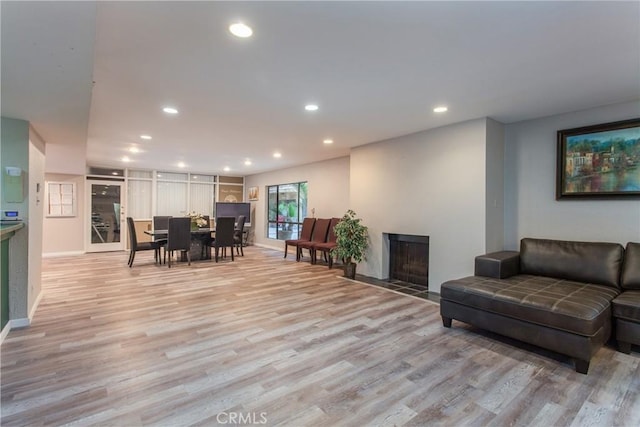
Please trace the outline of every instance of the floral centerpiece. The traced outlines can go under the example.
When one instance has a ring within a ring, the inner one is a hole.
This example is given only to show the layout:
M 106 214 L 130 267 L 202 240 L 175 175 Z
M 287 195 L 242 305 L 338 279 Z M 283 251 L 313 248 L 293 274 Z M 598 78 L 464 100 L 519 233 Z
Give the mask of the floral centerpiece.
M 191 220 L 191 228 L 199 228 L 206 227 L 209 225 L 207 220 L 205 219 L 203 215 L 194 211 L 188 214 Z

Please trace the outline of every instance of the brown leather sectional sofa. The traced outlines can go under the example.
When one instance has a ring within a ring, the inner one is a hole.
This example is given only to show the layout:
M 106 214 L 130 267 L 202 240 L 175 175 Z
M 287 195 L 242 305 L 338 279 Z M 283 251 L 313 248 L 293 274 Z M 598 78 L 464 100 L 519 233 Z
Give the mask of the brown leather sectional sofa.
M 624 353 L 630 353 L 631 344 L 640 345 L 640 243 L 628 243 L 625 252 L 625 260 L 621 280 L 622 294 L 617 297 L 613 300 L 613 312 L 615 323 L 616 338 L 619 350 Z
M 591 357 L 609 339 L 616 315 L 617 336 L 621 351 L 629 351 L 631 344 L 640 344 L 640 243 L 629 243 L 626 250 L 618 243 L 580 242 L 525 238 L 521 240 L 520 251 L 502 251 L 475 257 L 475 276 L 449 281 L 441 286 L 441 315 L 445 327 L 450 327 L 454 319 L 570 356 L 574 359 L 577 372 L 587 374 Z

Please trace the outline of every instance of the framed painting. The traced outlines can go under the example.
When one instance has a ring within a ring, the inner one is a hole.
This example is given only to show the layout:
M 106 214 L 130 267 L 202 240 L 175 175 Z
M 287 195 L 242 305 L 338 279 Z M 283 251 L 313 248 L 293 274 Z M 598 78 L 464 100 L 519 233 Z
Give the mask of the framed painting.
M 249 187 L 248 194 L 248 200 L 251 201 L 258 201 L 259 197 L 259 192 L 258 187 Z
M 640 118 L 635 119 L 557 131 L 557 147 L 556 200 L 587 198 L 617 198 L 640 197 Z

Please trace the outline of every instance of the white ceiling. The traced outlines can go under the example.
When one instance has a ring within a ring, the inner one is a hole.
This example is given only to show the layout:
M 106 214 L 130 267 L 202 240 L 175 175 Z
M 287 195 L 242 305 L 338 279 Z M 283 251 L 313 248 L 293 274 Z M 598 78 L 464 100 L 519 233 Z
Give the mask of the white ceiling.
M 351 147 L 479 117 L 491 117 L 503 124 L 603 105 L 640 99 L 640 2 L 109 2 L 1 2 L 2 26 L 2 115 L 29 120 L 49 144 L 73 144 L 80 150 L 86 149 L 88 165 L 125 167 L 120 158 L 130 156 L 128 167 L 178 170 L 177 163 L 183 161 L 191 171 L 218 173 L 227 165 L 231 175 L 245 175 L 347 155 Z M 227 25 L 240 19 L 253 27 L 254 37 L 241 40 L 228 34 Z M 170 104 L 181 111 L 171 118 L 160 110 Z M 321 108 L 312 114 L 302 108 L 311 101 Z M 450 110 L 438 116 L 431 110 L 444 103 Z M 141 133 L 154 136 L 150 143 L 140 140 Z M 336 142 L 328 147 L 321 141 L 330 137 Z M 282 151 L 282 159 L 273 159 L 272 152 Z M 127 151 L 134 146 L 143 152 L 134 154 Z

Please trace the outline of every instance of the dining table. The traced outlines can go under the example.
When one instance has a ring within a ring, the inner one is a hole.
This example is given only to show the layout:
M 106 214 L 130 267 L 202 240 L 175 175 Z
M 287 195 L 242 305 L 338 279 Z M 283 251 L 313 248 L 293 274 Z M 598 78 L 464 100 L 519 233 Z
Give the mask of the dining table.
M 211 254 L 209 250 L 203 250 L 203 246 L 208 244 L 207 240 L 213 236 L 215 232 L 215 228 L 199 227 L 193 227 L 191 230 L 191 248 L 189 252 L 192 261 L 206 259 L 211 259 Z M 152 237 L 154 241 L 167 239 L 168 233 L 168 229 L 158 229 L 154 230 L 145 230 L 144 233 Z M 247 231 L 246 228 L 243 232 L 243 246 L 246 246 Z M 187 259 L 185 253 L 181 253 L 180 261 L 186 261 Z
M 189 253 L 192 261 L 206 259 L 210 259 L 210 251 L 204 245 L 208 245 L 208 241 L 215 232 L 215 228 L 199 227 L 193 227 L 191 230 L 191 247 Z M 145 230 L 144 233 L 153 237 L 153 242 L 154 241 L 167 239 L 168 233 L 168 229 L 158 229 L 154 230 Z M 180 261 L 186 261 L 187 259 L 185 253 L 181 253 Z

